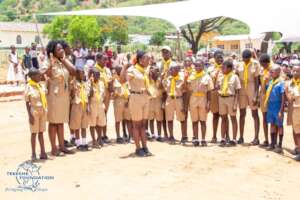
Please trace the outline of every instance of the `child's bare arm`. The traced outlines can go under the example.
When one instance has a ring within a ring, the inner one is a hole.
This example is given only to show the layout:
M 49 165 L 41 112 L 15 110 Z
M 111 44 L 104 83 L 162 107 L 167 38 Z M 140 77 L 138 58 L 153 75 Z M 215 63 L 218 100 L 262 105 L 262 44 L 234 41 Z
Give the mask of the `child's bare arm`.
M 29 122 L 30 124 L 34 124 L 34 118 L 30 110 L 31 110 L 31 107 L 29 102 L 26 102 L 26 106 L 29 119 Z

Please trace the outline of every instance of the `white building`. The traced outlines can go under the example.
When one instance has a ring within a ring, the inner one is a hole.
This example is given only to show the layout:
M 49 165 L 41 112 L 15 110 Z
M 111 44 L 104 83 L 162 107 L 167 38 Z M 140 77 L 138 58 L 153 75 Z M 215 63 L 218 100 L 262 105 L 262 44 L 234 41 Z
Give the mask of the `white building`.
M 18 48 L 23 48 L 26 46 L 30 46 L 32 42 L 33 42 L 37 43 L 40 48 L 42 42 L 44 46 L 46 45 L 48 41 L 47 37 L 42 34 L 43 30 L 44 24 L 37 24 L 37 26 L 33 23 L 15 22 L 0 22 L 0 49 L 7 48 L 8 48 L 12 45 L 14 45 Z M 40 38 L 37 31 L 37 30 L 37 28 L 40 33 Z

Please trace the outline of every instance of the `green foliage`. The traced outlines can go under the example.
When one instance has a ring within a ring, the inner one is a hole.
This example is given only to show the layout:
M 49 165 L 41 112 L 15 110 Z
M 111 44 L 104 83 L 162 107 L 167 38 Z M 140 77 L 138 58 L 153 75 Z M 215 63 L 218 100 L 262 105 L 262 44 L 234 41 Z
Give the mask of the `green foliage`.
M 222 35 L 230 35 L 245 34 L 249 34 L 250 32 L 250 30 L 248 26 L 244 23 L 240 21 L 234 20 L 231 20 L 227 21 L 218 28 L 219 33 Z
M 166 38 L 165 37 L 166 33 L 164 32 L 157 32 L 153 34 L 150 40 L 150 44 L 160 46 L 162 45 Z

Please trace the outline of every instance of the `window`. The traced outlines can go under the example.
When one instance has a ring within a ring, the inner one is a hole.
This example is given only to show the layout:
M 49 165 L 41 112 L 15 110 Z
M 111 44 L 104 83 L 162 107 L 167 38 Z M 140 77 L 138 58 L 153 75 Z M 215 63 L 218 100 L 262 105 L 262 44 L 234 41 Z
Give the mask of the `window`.
M 22 44 L 22 37 L 19 35 L 17 35 L 16 40 L 16 44 Z
M 246 43 L 245 46 L 245 48 L 249 49 L 253 47 L 252 43 Z
M 224 49 L 224 45 L 217 45 L 217 48 L 222 49 Z
M 35 36 L 35 43 L 38 44 L 40 43 L 40 37 L 39 36 Z
M 239 49 L 239 45 L 237 44 L 232 44 L 231 46 L 231 50 L 235 50 Z

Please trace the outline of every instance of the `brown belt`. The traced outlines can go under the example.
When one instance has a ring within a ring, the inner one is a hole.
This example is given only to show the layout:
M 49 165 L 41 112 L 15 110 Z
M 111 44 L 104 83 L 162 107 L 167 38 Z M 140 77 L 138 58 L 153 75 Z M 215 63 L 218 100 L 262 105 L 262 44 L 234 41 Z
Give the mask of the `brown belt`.
M 219 96 L 223 98 L 234 97 L 234 95 L 225 96 L 219 95 Z
M 141 95 L 145 93 L 142 91 L 130 91 L 130 94 L 136 94 Z
M 182 98 L 182 96 L 168 96 L 172 99 L 178 99 Z

